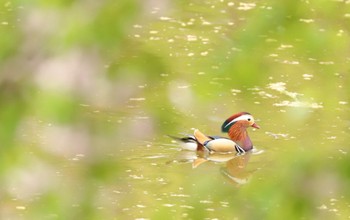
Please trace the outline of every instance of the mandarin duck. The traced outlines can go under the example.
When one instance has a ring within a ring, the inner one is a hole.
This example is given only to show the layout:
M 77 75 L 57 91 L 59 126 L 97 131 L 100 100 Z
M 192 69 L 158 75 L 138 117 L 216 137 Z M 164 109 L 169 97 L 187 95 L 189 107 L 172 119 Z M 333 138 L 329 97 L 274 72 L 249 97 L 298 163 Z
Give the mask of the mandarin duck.
M 253 145 L 248 135 L 247 128 L 251 127 L 259 129 L 260 128 L 255 122 L 253 117 L 250 113 L 246 112 L 240 112 L 235 114 L 230 117 L 222 124 L 221 129 L 222 132 L 228 133 L 229 138 L 222 137 L 218 136 L 209 136 L 205 135 L 197 129 L 194 130 L 194 135 L 189 135 L 183 138 L 171 137 L 183 143 L 183 148 L 189 150 L 206 150 L 210 152 L 236 152 L 240 154 L 244 153 L 253 149 Z

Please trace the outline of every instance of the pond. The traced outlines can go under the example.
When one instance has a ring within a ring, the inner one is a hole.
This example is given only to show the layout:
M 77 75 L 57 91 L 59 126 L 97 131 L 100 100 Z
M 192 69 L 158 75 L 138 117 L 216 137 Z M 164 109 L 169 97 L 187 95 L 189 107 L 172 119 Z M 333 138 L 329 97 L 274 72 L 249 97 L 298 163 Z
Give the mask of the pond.
M 2 32 L 7 34 L 0 42 L 5 47 L 1 54 L 4 76 L 0 83 L 1 95 L 0 124 L 1 156 L 0 219 L 282 219 L 350 219 L 350 144 L 349 67 L 350 60 L 349 1 L 275 1 L 271 0 L 242 2 L 221 0 L 191 1 L 137 1 L 121 0 L 118 4 L 108 1 L 83 3 L 78 1 L 24 3 L 16 2 L 5 4 L 7 20 L 2 22 Z M 250 112 L 261 129 L 248 128 L 248 132 L 255 149 L 244 154 L 210 154 L 182 149 L 181 144 L 170 136 L 182 137 L 193 134 L 194 129 L 199 129 L 206 134 L 225 136 L 220 127 L 229 116 L 242 111 Z

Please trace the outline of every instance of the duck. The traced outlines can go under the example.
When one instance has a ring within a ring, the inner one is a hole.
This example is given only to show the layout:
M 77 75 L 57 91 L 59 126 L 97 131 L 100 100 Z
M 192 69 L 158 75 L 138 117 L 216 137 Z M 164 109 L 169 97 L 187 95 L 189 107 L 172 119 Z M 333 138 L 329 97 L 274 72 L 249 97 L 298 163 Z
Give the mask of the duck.
M 232 115 L 224 121 L 221 127 L 221 131 L 228 134 L 228 137 L 214 136 L 210 136 L 203 133 L 198 129 L 194 129 L 193 135 L 187 135 L 186 137 L 180 138 L 175 137 L 171 136 L 173 138 L 181 142 L 184 149 L 198 151 L 206 151 L 212 153 L 216 152 L 223 153 L 230 153 L 235 152 L 239 154 L 244 154 L 244 153 L 253 149 L 253 144 L 248 134 L 247 129 L 250 127 L 260 129 L 260 126 L 255 123 L 254 117 L 250 113 L 246 112 L 239 112 Z

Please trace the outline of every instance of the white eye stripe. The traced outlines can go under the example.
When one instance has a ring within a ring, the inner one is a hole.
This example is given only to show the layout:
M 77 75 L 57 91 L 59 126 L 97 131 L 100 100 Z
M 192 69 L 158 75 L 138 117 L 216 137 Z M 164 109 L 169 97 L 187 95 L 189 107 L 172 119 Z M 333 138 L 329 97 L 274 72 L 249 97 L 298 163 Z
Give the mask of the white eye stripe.
M 242 115 L 238 117 L 229 122 L 225 127 L 225 128 L 227 127 L 233 123 L 241 120 L 245 120 L 250 121 L 248 120 L 249 118 L 251 122 L 252 121 L 254 120 L 252 116 L 250 115 Z

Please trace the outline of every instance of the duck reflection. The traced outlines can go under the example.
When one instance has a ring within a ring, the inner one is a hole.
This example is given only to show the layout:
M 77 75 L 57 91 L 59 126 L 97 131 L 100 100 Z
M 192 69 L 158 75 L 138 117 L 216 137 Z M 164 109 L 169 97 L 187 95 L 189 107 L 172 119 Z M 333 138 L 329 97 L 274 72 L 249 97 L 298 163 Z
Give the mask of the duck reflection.
M 168 160 L 167 164 L 174 163 L 191 163 L 193 168 L 197 168 L 201 165 L 208 162 L 211 163 L 216 163 L 221 165 L 220 172 L 225 178 L 230 183 L 236 186 L 240 186 L 248 183 L 252 175 L 257 169 L 247 169 L 248 164 L 253 153 L 254 154 L 259 154 L 264 151 L 250 151 L 243 154 L 232 153 L 228 154 L 216 153 L 210 153 L 206 151 L 199 151 L 195 152 L 191 151 L 180 151 L 175 160 L 169 161 Z
M 247 166 L 252 154 L 251 151 L 244 154 L 218 154 L 220 153 L 209 154 L 205 152 L 197 152 L 197 157 L 192 163 L 192 167 L 195 168 L 206 162 L 224 163 L 224 166 L 221 166 L 220 169 L 221 174 L 232 184 L 238 186 L 248 183 L 252 175 L 255 170 L 247 170 Z
M 222 175 L 224 175 L 229 181 L 235 185 L 239 186 L 248 183 L 252 175 L 255 170 L 249 170 L 247 169 L 247 165 L 250 159 L 252 153 L 248 151 L 248 153 L 241 155 L 237 156 L 226 162 L 226 166 L 221 168 L 220 170 Z

